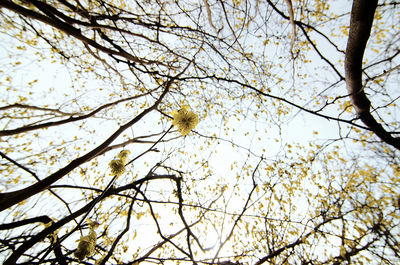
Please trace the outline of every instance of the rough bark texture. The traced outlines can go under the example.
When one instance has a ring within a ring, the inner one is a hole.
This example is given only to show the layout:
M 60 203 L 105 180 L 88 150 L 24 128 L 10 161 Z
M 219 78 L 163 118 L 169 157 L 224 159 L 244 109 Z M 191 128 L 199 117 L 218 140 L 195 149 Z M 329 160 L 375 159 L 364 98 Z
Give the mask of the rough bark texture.
M 377 122 L 370 112 L 371 103 L 364 91 L 362 81 L 362 61 L 366 45 L 369 38 L 374 18 L 375 10 L 377 6 L 377 0 L 354 0 L 351 13 L 350 29 L 345 58 L 345 69 L 347 89 L 349 93 L 351 102 L 356 112 L 359 119 L 384 142 L 400 150 L 400 138 L 394 138 L 391 133 L 385 130 L 380 123 Z

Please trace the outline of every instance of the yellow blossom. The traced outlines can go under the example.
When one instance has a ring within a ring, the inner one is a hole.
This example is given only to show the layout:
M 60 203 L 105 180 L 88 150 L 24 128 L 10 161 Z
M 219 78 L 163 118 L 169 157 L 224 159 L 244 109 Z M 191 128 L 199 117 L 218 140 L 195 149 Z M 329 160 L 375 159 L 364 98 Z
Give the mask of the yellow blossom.
M 185 105 L 178 111 L 174 110 L 175 111 L 172 111 L 173 120 L 172 125 L 176 126 L 178 127 L 178 131 L 184 136 L 188 134 L 191 130 L 195 128 L 198 123 L 198 116 L 194 113 L 190 111 L 189 110 L 189 106 Z
M 109 162 L 109 166 L 111 169 L 112 176 L 113 175 L 119 176 L 122 175 L 125 171 L 125 165 L 123 161 L 119 159 L 115 159 L 117 160 L 112 160 Z
M 90 229 L 90 233 L 86 236 L 82 236 L 79 241 L 79 243 L 77 249 L 74 253 L 74 255 L 77 259 L 81 261 L 82 260 L 86 257 L 90 256 L 94 254 L 97 238 L 97 236 L 94 230 L 94 228 L 98 226 L 98 224 L 93 222 L 89 222 Z
M 118 155 L 118 157 L 125 165 L 128 159 L 128 155 L 129 157 L 130 151 L 128 150 L 125 150 L 121 151 Z

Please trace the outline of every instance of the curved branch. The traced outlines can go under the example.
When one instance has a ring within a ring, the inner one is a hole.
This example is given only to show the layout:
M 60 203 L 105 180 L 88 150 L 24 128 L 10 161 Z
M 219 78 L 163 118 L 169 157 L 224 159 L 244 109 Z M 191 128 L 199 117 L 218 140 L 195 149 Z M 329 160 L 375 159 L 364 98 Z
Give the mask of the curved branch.
M 133 189 L 142 194 L 139 188 L 144 182 L 155 179 L 170 178 L 176 178 L 173 176 L 147 176 L 145 177 L 125 186 L 118 189 L 110 188 L 115 179 L 115 177 L 111 180 L 109 184 L 103 192 L 83 207 L 51 225 L 32 237 L 16 249 L 8 258 L 4 263 L 6 265 L 11 264 L 15 264 L 21 255 L 26 251 L 42 240 L 48 235 L 60 228 L 67 223 L 73 220 L 83 214 L 87 215 L 94 206 L 100 201 L 109 196 L 117 194 L 122 190 Z M 49 219 L 51 222 L 51 218 L 40 216 L 38 217 L 29 219 L 16 222 L 9 224 L 4 225 L 5 228 L 10 228 L 17 227 L 31 223 L 36 222 L 45 222 Z M 57 241 L 55 248 L 59 247 L 59 244 L 79 227 L 79 225 L 74 229 Z M 132 202 L 136 201 L 136 194 Z M 86 218 L 82 218 L 83 221 Z
M 333 69 L 340 79 L 340 80 L 344 80 L 344 78 L 340 72 L 336 69 L 335 65 L 326 58 L 320 51 L 311 39 L 307 33 L 307 32 L 304 27 L 305 27 L 309 28 L 313 30 L 328 41 L 328 42 L 336 48 L 336 50 L 340 51 L 336 45 L 325 35 L 324 34 L 313 27 L 300 21 L 294 20 L 293 19 L 293 23 L 298 26 L 299 26 L 307 40 L 311 45 L 315 51 L 320 57 L 323 60 Z M 280 10 L 276 7 L 276 5 L 269 0 L 267 0 L 268 4 L 282 17 L 287 20 L 291 21 L 291 18 L 287 16 Z
M 2 152 L 0 150 L 0 157 L 2 157 L 4 158 L 13 164 L 24 170 L 29 173 L 39 182 L 42 180 L 37 176 L 35 172 L 32 171 L 26 167 L 22 165 L 16 161 L 12 159 Z M 68 210 L 71 215 L 72 213 L 70 208 L 68 204 L 69 203 L 66 203 L 64 199 L 57 194 L 51 189 L 49 189 L 50 193 L 54 195 L 57 198 L 65 205 Z M 1 193 L 0 195 L 1 197 Z
M 341 215 L 328 218 L 323 221 L 315 226 L 312 230 L 303 235 L 293 242 L 274 250 L 270 253 L 257 261 L 254 265 L 260 265 L 275 257 L 276 257 L 286 250 L 293 249 L 298 246 L 304 243 L 307 238 L 312 235 L 317 231 L 319 231 L 319 228 L 335 220 L 341 219 L 346 213 Z
M 99 107 L 91 112 L 87 114 L 75 117 L 69 117 L 69 118 L 57 121 L 51 122 L 42 123 L 34 125 L 29 125 L 14 129 L 0 131 L 0 137 L 3 136 L 7 136 L 21 133 L 34 130 L 52 127 L 64 124 L 71 122 L 74 122 L 82 120 L 90 117 L 95 115 L 97 113 L 104 109 L 120 103 L 126 101 L 127 101 L 141 97 L 146 95 L 150 93 L 151 92 L 143 94 L 142 94 L 122 99 L 103 105 Z
M 54 223 L 50 226 L 46 228 L 31 238 L 15 250 L 8 258 L 3 264 L 6 265 L 11 265 L 16 264 L 17 261 L 22 254 L 33 246 L 37 243 L 44 239 L 48 235 L 55 231 L 67 223 L 91 209 L 93 205 L 97 203 L 97 198 L 96 198 L 83 207 L 72 214 L 67 216 L 59 221 Z M 109 191 L 108 193 L 100 195 L 98 198 L 102 196 L 105 197 L 111 195 Z
M 87 37 L 82 34 L 80 29 L 74 27 L 70 24 L 64 22 L 54 17 L 49 17 L 41 14 L 32 10 L 27 9 L 10 1 L 6 0 L 7 1 L 0 1 L 0 6 L 29 18 L 34 19 L 41 22 L 51 26 L 66 33 L 71 36 L 81 41 L 85 44 L 89 45 L 107 54 L 119 56 L 133 62 L 144 64 L 150 64 L 155 62 L 149 62 L 145 60 L 136 57 L 122 50 L 116 50 L 108 48 Z M 46 11 L 49 12 L 49 10 Z
M 12 223 L 0 224 L 0 230 L 7 230 L 12 229 L 29 224 L 40 222 L 44 224 L 46 224 L 52 221 L 52 219 L 46 215 L 42 215 L 44 216 L 39 216 L 32 218 L 27 219 L 18 221 Z
M 247 88 L 263 96 L 283 102 L 300 110 L 317 116 L 329 120 L 333 120 L 339 122 L 346 123 L 355 127 L 357 127 L 363 129 L 368 130 L 369 128 L 352 122 L 351 120 L 347 120 L 326 115 L 318 112 L 320 110 L 311 110 L 297 104 L 282 97 L 281 97 L 266 93 L 249 84 L 244 83 L 237 80 L 229 79 L 224 77 L 210 76 L 216 80 L 234 83 Z
M 365 94 L 362 82 L 362 61 L 366 45 L 369 38 L 374 18 L 375 10 L 377 6 L 377 0 L 370 1 L 354 0 L 351 13 L 350 29 L 345 58 L 345 72 L 347 89 L 350 95 L 350 99 L 353 106 L 359 119 L 384 142 L 400 150 L 400 138 L 394 138 L 390 132 L 386 131 L 383 127 L 372 115 L 370 111 L 371 103 Z
M 72 161 L 66 166 L 60 169 L 51 175 L 44 179 L 26 188 L 12 192 L 0 193 L 0 212 L 34 195 L 48 188 L 52 184 L 57 181 L 82 164 L 88 161 L 96 156 L 111 144 L 120 134 L 143 118 L 143 117 L 156 108 L 160 104 L 162 100 L 169 90 L 170 87 L 175 78 L 173 77 L 166 83 L 165 88 L 161 95 L 153 105 L 142 112 L 117 130 L 107 139 L 101 144 L 86 154 Z
M 51 112 L 58 113 L 62 115 L 74 115 L 71 113 L 67 113 L 62 111 L 58 109 L 54 109 L 41 107 L 29 105 L 17 103 L 13 103 L 15 104 L 0 107 L 0 111 L 6 110 L 14 108 L 21 108 L 34 110 L 38 110 L 46 112 Z

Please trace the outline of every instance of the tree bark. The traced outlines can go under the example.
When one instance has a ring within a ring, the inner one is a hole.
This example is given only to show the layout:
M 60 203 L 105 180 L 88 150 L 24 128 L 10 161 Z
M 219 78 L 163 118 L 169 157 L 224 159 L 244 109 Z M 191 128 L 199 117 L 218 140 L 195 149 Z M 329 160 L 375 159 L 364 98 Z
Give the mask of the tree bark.
M 49 186 L 63 177 L 82 164 L 86 162 L 95 157 L 111 144 L 122 132 L 133 125 L 137 122 L 148 113 L 157 108 L 168 91 L 170 86 L 174 79 L 175 78 L 171 78 L 166 84 L 165 89 L 155 103 L 150 107 L 142 112 L 137 116 L 114 132 L 112 135 L 101 144 L 88 153 L 72 161 L 66 166 L 57 171 L 51 175 L 40 181 L 28 187 L 12 192 L 0 193 L 0 212 L 18 203 L 35 195 L 48 188 Z
M 370 112 L 371 104 L 370 100 L 366 96 L 362 82 L 362 61 L 367 42 L 369 38 L 374 18 L 375 9 L 376 9 L 378 1 L 376 0 L 354 0 L 351 13 L 350 28 L 345 58 L 345 76 L 347 89 L 353 106 L 359 119 L 384 142 L 400 150 L 400 139 L 393 137 L 391 133 L 385 130 L 381 124 L 377 122 Z

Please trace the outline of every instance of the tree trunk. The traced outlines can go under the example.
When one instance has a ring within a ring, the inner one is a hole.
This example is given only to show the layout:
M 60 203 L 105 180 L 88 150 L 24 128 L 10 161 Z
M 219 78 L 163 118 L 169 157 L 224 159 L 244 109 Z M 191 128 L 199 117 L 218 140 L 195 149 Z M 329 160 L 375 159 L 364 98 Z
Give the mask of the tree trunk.
M 345 67 L 346 83 L 351 102 L 359 119 L 384 142 L 400 150 L 400 139 L 392 136 L 390 132 L 386 131 L 381 124 L 377 122 L 370 112 L 371 103 L 365 94 L 362 82 L 362 61 L 366 45 L 369 38 L 374 18 L 375 10 L 377 6 L 377 0 L 354 0 L 351 13 L 350 29 L 345 58 Z

